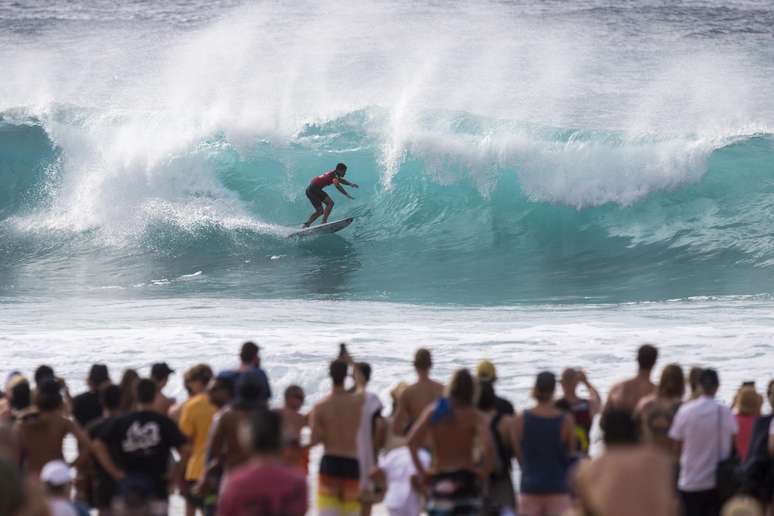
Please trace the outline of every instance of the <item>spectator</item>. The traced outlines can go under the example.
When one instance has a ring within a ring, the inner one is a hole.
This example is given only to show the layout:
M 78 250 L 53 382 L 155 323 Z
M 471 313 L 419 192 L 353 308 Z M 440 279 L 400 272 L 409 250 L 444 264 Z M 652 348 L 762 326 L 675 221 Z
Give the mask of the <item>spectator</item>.
M 181 457 L 173 476 L 181 487 L 184 475 L 180 464 L 186 463 L 190 450 L 185 437 L 169 418 L 158 413 L 154 406 L 158 389 L 156 382 L 149 379 L 141 379 L 137 385 L 137 410 L 121 416 L 112 421 L 97 438 L 94 445 L 94 452 L 100 463 L 119 485 L 120 493 L 118 506 L 144 512 L 150 516 L 166 516 L 168 509 L 167 475 L 172 449 L 177 449 Z
M 637 376 L 631 379 L 615 385 L 611 388 L 606 405 L 612 406 L 633 412 L 642 398 L 654 393 L 656 389 L 655 385 L 650 380 L 652 370 L 657 360 L 658 355 L 658 351 L 653 345 L 645 344 L 638 349 L 637 357 L 638 369 Z
M 492 385 L 492 389 L 494 393 L 494 384 L 497 380 L 496 369 L 493 363 L 487 360 L 483 360 L 478 364 L 476 372 L 477 379 L 481 383 L 488 383 Z M 495 391 L 494 403 L 496 412 L 505 415 L 514 415 L 515 411 L 513 405 L 507 400 L 496 395 Z
M 317 501 L 320 514 L 333 515 L 359 514 L 361 509 L 359 499 L 360 471 L 359 471 L 357 439 L 365 397 L 361 394 L 347 392 L 344 387 L 348 366 L 344 360 L 334 360 L 329 367 L 329 374 L 333 384 L 331 393 L 314 406 L 310 415 L 311 435 L 310 447 L 321 443 L 324 448 L 324 454 L 321 460 L 318 481 L 318 496 Z
M 702 369 L 698 367 L 692 367 L 689 371 L 687 380 L 690 388 L 689 399 L 692 400 L 698 399 L 701 395 L 701 388 L 699 384 L 699 378 L 701 374 Z
M 98 510 L 99 516 L 110 516 L 111 503 L 116 493 L 116 483 L 95 457 L 92 457 L 88 468 L 89 487 L 87 491 L 90 505 Z M 99 390 L 100 403 L 103 415 L 87 425 L 86 430 L 93 443 L 112 423 L 121 414 L 120 409 L 122 394 L 120 387 L 107 383 Z
M 232 371 L 220 372 L 210 384 L 207 391 L 210 403 L 217 409 L 210 427 L 206 449 L 206 465 L 204 475 L 197 484 L 196 491 L 203 500 L 203 512 L 205 516 L 216 516 L 217 504 L 223 472 L 222 468 L 211 456 L 211 445 L 213 436 L 219 424 L 220 418 L 227 409 L 234 396 L 236 373 Z
M 19 422 L 29 418 L 36 418 L 38 414 L 38 410 L 32 403 L 32 391 L 28 381 L 23 375 L 15 375 L 8 383 L 9 401 L 9 405 L 11 413 L 11 421 Z
M 535 406 L 518 414 L 514 420 L 513 431 L 513 448 L 522 470 L 519 501 L 519 514 L 526 516 L 559 516 L 570 507 L 569 487 L 567 478 L 570 459 L 576 452 L 575 424 L 572 416 L 556 408 L 553 400 L 556 384 L 555 376 L 549 372 L 541 372 L 537 377 L 533 391 L 533 396 L 536 401 Z
M 658 446 L 667 453 L 671 452 L 672 442 L 668 435 L 674 417 L 682 402 L 685 388 L 683 369 L 678 364 L 670 364 L 663 369 L 656 394 L 644 397 L 640 402 L 635 412 L 635 416 L 641 423 L 642 434 L 647 442 Z
M 297 385 L 291 385 L 284 391 L 284 397 L 285 403 L 282 409 L 284 443 L 283 452 L 286 463 L 297 467 L 308 474 L 309 454 L 308 448 L 301 445 L 301 433 L 304 427 L 308 426 L 309 419 L 307 414 L 302 414 L 301 409 L 304 403 L 305 398 L 305 394 L 302 388 Z
M 563 392 L 563 397 L 556 401 L 556 407 L 572 415 L 575 422 L 575 431 L 579 446 L 579 451 L 584 455 L 588 455 L 590 444 L 591 429 L 594 418 L 599 413 L 601 406 L 601 399 L 597 390 L 590 384 L 584 371 L 577 369 L 567 368 L 562 373 L 560 382 Z M 578 384 L 584 384 L 590 396 L 589 400 L 578 397 L 576 392 Z
M 601 426 L 604 433 L 605 452 L 591 461 L 583 461 L 578 468 L 575 477 L 576 504 L 579 515 L 596 516 L 678 516 L 678 504 L 674 495 L 673 464 L 668 455 L 661 450 L 638 444 L 636 423 L 631 414 L 623 410 L 612 408 L 602 415 Z
M 398 402 L 398 407 L 393 418 L 393 432 L 398 435 L 406 435 L 425 409 L 439 399 L 443 395 L 444 385 L 430 378 L 430 371 L 432 367 L 432 359 L 430 351 L 426 349 L 420 349 L 416 352 L 413 364 L 417 375 L 417 382 L 406 388 L 401 395 Z
M 225 483 L 218 509 L 219 516 L 252 516 L 258 514 L 292 516 L 302 516 L 306 514 L 308 495 L 305 475 L 297 469 L 284 464 L 282 460 L 282 418 L 280 413 L 263 409 L 252 414 L 250 418 L 250 435 L 246 447 L 251 449 L 251 458 L 249 462 L 233 472 Z
M 267 375 L 261 367 L 261 359 L 259 353 L 261 347 L 250 341 L 243 343 L 240 352 L 240 366 L 238 370 L 241 373 L 237 383 L 241 382 L 246 373 L 256 375 L 262 385 L 262 390 L 259 399 L 267 403 L 271 399 L 272 393 L 269 380 Z
M 62 415 L 63 399 L 60 390 L 60 385 L 54 380 L 44 380 L 38 387 L 36 395 L 36 404 L 38 413 L 17 421 L 16 430 L 19 436 L 21 453 L 27 473 L 34 476 L 39 475 L 44 465 L 55 460 L 63 460 L 63 444 L 66 436 L 71 435 L 76 438 L 80 454 L 74 463 L 78 465 L 83 465 L 88 455 L 90 444 L 86 435 L 76 423 Z
M 755 421 L 761 414 L 761 398 L 752 385 L 746 385 L 739 389 L 736 398 L 734 411 L 738 427 L 738 431 L 736 435 L 735 447 L 742 462 L 746 460 Z
M 481 507 L 482 487 L 479 480 L 488 476 L 491 471 L 494 452 L 490 433 L 483 415 L 475 407 L 475 382 L 468 369 L 459 369 L 454 374 L 449 385 L 448 395 L 425 408 L 409 435 L 408 443 L 420 483 L 429 487 L 427 510 L 429 514 L 477 514 Z M 429 436 L 434 444 L 434 474 L 429 476 L 418 451 Z M 483 450 L 483 463 L 477 468 L 474 448 L 479 442 Z
M 80 426 L 84 428 L 91 422 L 102 416 L 102 408 L 100 404 L 99 390 L 105 385 L 110 383 L 110 380 L 107 366 L 103 364 L 93 364 L 90 369 L 87 379 L 87 385 L 89 390 L 76 396 L 72 401 L 72 412 L 73 416 Z
M 16 465 L 7 457 L 2 454 L 3 449 L 0 449 L 0 515 L 7 516 L 15 516 L 19 514 L 25 504 L 24 489 L 22 478 Z
M 261 398 L 264 391 L 264 386 L 258 377 L 253 374 L 244 378 L 237 384 L 236 397 L 233 403 L 222 412 L 217 425 L 213 432 L 210 447 L 207 453 L 210 458 L 210 468 L 221 468 L 224 475 L 228 475 L 230 471 L 246 462 L 249 458 L 249 450 L 244 447 L 239 438 L 240 428 L 249 421 L 250 414 L 255 410 L 267 408 L 265 402 Z
M 414 465 L 409 447 L 404 444 L 388 450 L 379 460 L 378 467 L 372 470 L 371 478 L 378 485 L 385 485 L 384 506 L 390 516 L 419 516 L 422 511 L 420 494 L 422 487 L 418 480 L 416 467 Z M 416 452 L 423 467 L 426 471 L 431 466 L 431 455 L 425 448 L 421 448 Z
M 488 478 L 487 495 L 484 501 L 484 509 L 483 514 L 494 516 L 516 515 L 516 501 L 512 478 L 511 460 L 514 455 L 510 441 L 510 430 L 513 424 L 513 417 L 498 410 L 492 382 L 485 381 L 480 384 L 481 390 L 477 408 L 484 414 L 486 425 L 491 435 L 495 451 L 492 471 Z
M 364 397 L 361 419 L 357 437 L 358 458 L 360 475 L 360 485 L 361 515 L 366 516 L 370 514 L 372 504 L 376 501 L 378 494 L 369 474 L 376 465 L 376 456 L 383 443 L 376 440 L 377 427 L 384 424 L 381 416 L 382 404 L 377 395 L 367 390 L 371 375 L 371 368 L 369 364 L 364 362 L 358 362 L 354 364 L 353 370 L 356 388 L 356 393 Z
M 40 477 L 42 482 L 45 487 L 49 509 L 52 516 L 88 516 L 88 511 L 82 510 L 73 503 L 70 498 L 70 494 L 74 478 L 68 465 L 60 460 L 47 463 L 42 469 Z
M 136 370 L 131 368 L 125 370 L 123 374 L 119 385 L 122 393 L 120 413 L 127 413 L 135 410 L 136 400 L 136 386 L 140 379 L 139 375 Z
M 764 508 L 771 503 L 774 486 L 772 474 L 774 470 L 774 460 L 769 448 L 774 448 L 771 443 L 772 439 L 771 432 L 772 421 L 774 421 L 774 415 L 770 413 L 758 418 L 753 425 L 752 434 L 747 452 L 746 459 L 742 465 L 744 491 L 757 499 L 760 504 Z M 767 395 L 770 405 L 774 410 L 774 381 L 771 381 L 768 386 Z
M 153 409 L 164 416 L 168 416 L 170 409 L 175 405 L 175 398 L 164 396 L 163 390 L 168 383 L 170 374 L 176 372 L 165 362 L 151 364 L 150 378 L 157 384 L 157 391 L 156 398 L 153 403 Z
M 188 439 L 192 446 L 192 452 L 186 464 L 181 465 L 185 468 L 186 490 L 182 493 L 186 499 L 186 516 L 192 516 L 196 513 L 196 509 L 203 507 L 203 501 L 194 492 L 193 487 L 203 478 L 205 467 L 206 449 L 210 427 L 217 408 L 210 402 L 206 389 L 213 376 L 211 368 L 205 364 L 198 364 L 185 373 L 185 381 L 191 393 L 191 397 L 183 407 L 179 422 L 179 426 L 182 432 Z
M 687 402 L 678 409 L 668 436 L 673 439 L 675 452 L 680 458 L 680 472 L 678 485 L 685 511 L 685 516 L 717 516 L 720 511 L 720 503 L 716 482 L 717 463 L 731 454 L 733 440 L 738 429 L 736 421 L 730 410 L 714 399 L 719 386 L 719 379 L 715 369 L 704 369 L 699 378 L 702 394 L 698 399 Z

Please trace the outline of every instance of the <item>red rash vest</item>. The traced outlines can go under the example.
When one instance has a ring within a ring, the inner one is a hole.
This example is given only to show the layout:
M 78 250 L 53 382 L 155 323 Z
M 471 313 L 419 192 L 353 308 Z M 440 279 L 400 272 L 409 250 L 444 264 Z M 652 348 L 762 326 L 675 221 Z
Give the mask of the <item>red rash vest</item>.
M 333 179 L 337 178 L 336 171 L 332 170 L 316 177 L 312 180 L 311 184 L 320 188 L 324 188 L 333 184 Z

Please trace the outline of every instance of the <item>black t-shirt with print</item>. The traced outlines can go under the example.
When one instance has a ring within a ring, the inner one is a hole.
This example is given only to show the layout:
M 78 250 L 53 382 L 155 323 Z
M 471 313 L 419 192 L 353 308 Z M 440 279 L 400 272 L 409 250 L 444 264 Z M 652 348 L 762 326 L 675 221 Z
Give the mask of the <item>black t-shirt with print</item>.
M 168 495 L 165 477 L 168 469 L 171 449 L 180 447 L 186 442 L 186 438 L 172 420 L 156 412 L 150 411 L 138 411 L 116 418 L 104 427 L 99 438 L 106 443 L 117 466 L 126 473 L 127 478 L 125 483 L 145 483 L 151 491 L 149 495 L 159 499 L 166 499 Z

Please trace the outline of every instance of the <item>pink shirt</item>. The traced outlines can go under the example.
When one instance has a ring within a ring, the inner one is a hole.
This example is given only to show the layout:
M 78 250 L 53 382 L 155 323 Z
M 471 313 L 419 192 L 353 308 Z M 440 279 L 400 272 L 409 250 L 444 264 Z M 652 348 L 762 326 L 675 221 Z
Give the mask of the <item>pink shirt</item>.
M 229 474 L 219 500 L 218 516 L 250 516 L 259 514 L 265 516 L 303 516 L 307 510 L 307 488 L 305 476 L 297 470 L 278 463 L 262 465 L 248 463 Z

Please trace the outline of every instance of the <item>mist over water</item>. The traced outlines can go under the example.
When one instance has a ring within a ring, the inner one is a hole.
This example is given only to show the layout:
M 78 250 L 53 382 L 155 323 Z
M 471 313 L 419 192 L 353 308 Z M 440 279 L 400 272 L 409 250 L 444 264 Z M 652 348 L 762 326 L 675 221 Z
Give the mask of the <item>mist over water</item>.
M 90 295 L 358 299 L 439 304 L 488 304 L 583 301 L 618 302 L 726 295 L 766 294 L 772 291 L 774 187 L 774 100 L 768 90 L 774 76 L 774 14 L 765 2 L 602 3 L 454 2 L 332 2 L 212 3 L 181 6 L 79 2 L 65 9 L 0 2 L 0 67 L 8 78 L 0 83 L 0 296 Z M 284 237 L 312 211 L 303 193 L 308 180 L 340 161 L 349 164 L 349 177 L 361 186 L 353 203 L 334 193 L 335 217 L 358 216 L 351 229 L 335 236 L 299 242 Z

